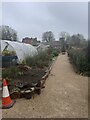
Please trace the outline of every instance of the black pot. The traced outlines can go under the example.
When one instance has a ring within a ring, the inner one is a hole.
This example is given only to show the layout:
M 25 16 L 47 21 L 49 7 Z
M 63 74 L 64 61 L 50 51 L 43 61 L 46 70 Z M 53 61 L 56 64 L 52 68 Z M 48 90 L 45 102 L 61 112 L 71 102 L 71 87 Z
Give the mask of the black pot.
M 31 89 L 27 90 L 26 89 L 24 93 L 26 94 L 24 94 L 26 99 L 31 99 L 33 94 Z
M 16 65 L 17 63 L 18 58 L 17 57 L 16 55 L 8 55 L 4 56 L 0 56 L 0 57 L 2 60 L 2 67 L 10 67 L 12 65 Z

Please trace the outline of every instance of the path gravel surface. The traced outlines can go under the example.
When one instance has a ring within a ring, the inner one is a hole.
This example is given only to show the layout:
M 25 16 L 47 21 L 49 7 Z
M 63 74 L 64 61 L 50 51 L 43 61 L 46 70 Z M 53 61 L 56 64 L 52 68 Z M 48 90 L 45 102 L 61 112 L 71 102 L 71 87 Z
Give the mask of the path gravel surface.
M 72 66 L 69 62 L 67 55 L 59 55 L 55 63 L 49 76 L 46 81 L 45 85 L 45 89 L 43 89 L 41 94 L 39 95 L 35 95 L 33 100 L 33 98 L 29 100 L 23 99 L 18 99 L 13 107 L 9 109 L 3 109 L 2 111 L 3 119 L 4 117 L 7 118 L 87 118 L 88 116 L 88 77 L 81 76 L 75 73 Z

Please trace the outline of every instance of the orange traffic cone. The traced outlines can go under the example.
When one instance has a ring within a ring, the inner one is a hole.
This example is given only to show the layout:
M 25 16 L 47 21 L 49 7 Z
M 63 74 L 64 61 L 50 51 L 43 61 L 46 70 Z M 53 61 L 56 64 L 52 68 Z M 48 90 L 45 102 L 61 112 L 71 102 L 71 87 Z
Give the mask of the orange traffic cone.
M 10 108 L 14 105 L 15 101 L 14 100 L 10 100 L 12 99 L 10 98 L 7 84 L 6 80 L 4 78 L 3 83 L 3 90 L 2 103 L 2 109 L 6 109 Z

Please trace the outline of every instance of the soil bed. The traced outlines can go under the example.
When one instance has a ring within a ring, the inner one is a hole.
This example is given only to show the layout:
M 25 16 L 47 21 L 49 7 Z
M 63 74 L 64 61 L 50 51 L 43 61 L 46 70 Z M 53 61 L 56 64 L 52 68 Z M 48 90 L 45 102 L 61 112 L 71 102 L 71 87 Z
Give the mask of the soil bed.
M 37 82 L 41 81 L 41 79 L 45 73 L 45 69 L 31 69 L 33 70 L 29 70 L 25 75 L 21 76 L 18 77 L 18 79 L 17 77 L 15 81 L 19 81 L 18 80 L 22 83 L 24 84 L 22 85 L 26 85 L 27 83 L 31 86 L 34 84 L 39 83 Z
M 30 87 L 35 87 L 39 85 L 41 80 L 42 80 L 42 78 L 45 74 L 45 69 L 30 69 L 32 70 L 28 70 L 24 75 L 18 77 L 13 80 L 13 81 L 14 82 L 9 84 L 9 88 L 11 96 L 11 98 L 15 98 L 14 99 L 25 97 L 25 94 L 21 93 L 21 91 L 28 89 L 32 88 Z M 15 90 L 12 89 L 16 86 L 16 88 L 20 88 L 19 89 L 15 91 Z M 12 85 L 16 84 L 15 85 L 15 86 Z
M 33 69 L 29 70 L 25 73 L 23 74 L 25 75 L 19 76 L 13 80 L 13 84 L 19 87 L 19 88 L 23 88 L 24 86 L 29 87 L 35 86 L 38 82 L 39 83 L 40 80 L 41 82 L 43 75 L 44 77 L 45 71 L 45 69 Z M 10 90 L 11 89 L 13 89 L 10 87 L 13 87 L 11 82 L 9 85 Z
M 31 89 L 31 88 L 35 88 L 34 89 L 35 92 L 33 93 L 41 94 L 41 89 L 46 87 L 44 85 L 44 84 L 46 80 L 46 79 L 48 76 L 51 70 L 50 69 L 52 65 L 55 60 L 55 58 L 50 62 L 48 67 L 40 68 L 29 68 L 28 66 L 24 66 L 22 65 L 16 67 L 12 74 L 11 75 L 10 73 L 11 77 L 10 76 L 6 78 L 8 85 L 10 93 L 11 98 L 14 99 L 25 97 L 25 92 L 27 89 L 27 91 Z M 9 69 L 4 69 L 4 72 L 5 70 L 7 74 L 8 70 Z M 12 71 L 13 70 L 9 71 L 12 72 Z M 18 68 L 20 69 L 15 69 Z M 13 74 L 16 73 L 18 74 Z

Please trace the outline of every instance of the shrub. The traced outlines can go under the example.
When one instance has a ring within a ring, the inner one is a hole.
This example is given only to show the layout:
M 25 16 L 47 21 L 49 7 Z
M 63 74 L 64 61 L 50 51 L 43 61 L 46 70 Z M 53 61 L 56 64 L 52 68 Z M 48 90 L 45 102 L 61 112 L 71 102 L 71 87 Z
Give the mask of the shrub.
M 44 68 L 45 66 L 48 67 L 48 61 L 50 60 L 50 56 L 45 52 L 40 52 L 39 54 L 32 57 L 30 57 L 26 58 L 26 61 L 27 65 L 31 66 L 29 67 L 38 68 L 36 67 L 40 68 Z
M 61 49 L 61 52 L 65 52 L 66 51 L 64 45 Z
M 10 51 L 6 49 L 4 51 L 3 49 L 2 55 L 16 55 L 16 52 L 14 51 Z
M 54 50 L 52 53 L 54 57 L 58 56 L 58 51 Z
M 11 67 L 6 69 L 2 71 L 2 78 L 14 78 L 18 76 L 19 75 L 19 71 L 18 67 L 13 66 Z
M 37 68 L 41 68 L 48 67 L 49 66 L 49 62 L 53 59 L 51 58 L 58 56 L 59 53 L 60 52 L 52 48 L 49 48 L 48 50 L 44 52 L 40 52 L 36 55 L 32 57 L 27 57 L 26 60 L 26 64 L 30 66 L 30 67 Z
M 51 58 L 55 57 L 59 55 L 60 51 L 59 49 L 50 47 L 47 52 L 50 56 L 51 54 Z
M 5 50 L 1 53 L 4 55 L 10 55 L 10 52 L 7 50 Z
M 87 48 L 80 48 L 82 49 L 75 48 L 77 49 L 73 48 L 68 51 L 68 52 L 70 59 L 72 62 L 76 67 L 79 72 L 85 73 L 89 73 L 90 71 L 88 68 L 88 55 Z

